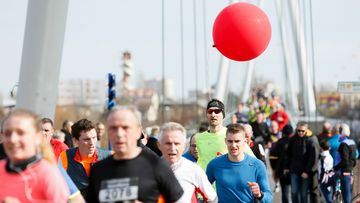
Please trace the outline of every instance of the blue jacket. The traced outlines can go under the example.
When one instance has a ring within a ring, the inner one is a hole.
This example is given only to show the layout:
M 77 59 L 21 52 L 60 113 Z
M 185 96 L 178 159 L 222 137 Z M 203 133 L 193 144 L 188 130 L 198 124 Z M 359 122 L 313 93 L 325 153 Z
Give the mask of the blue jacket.
M 354 140 L 346 136 L 343 136 L 339 138 L 340 143 L 341 143 L 338 149 L 338 151 L 336 155 L 335 165 L 334 169 L 336 170 L 340 170 L 342 172 L 351 172 L 356 164 L 356 159 L 358 155 L 357 147 L 356 144 Z
M 84 195 L 88 185 L 89 180 L 84 167 L 83 166 L 83 165 L 74 159 L 78 148 L 72 148 L 67 150 L 60 155 L 59 160 L 66 171 L 82 194 Z M 111 155 L 111 152 L 97 147 L 97 154 L 98 158 L 97 161 L 104 159 L 110 155 Z M 64 155 L 62 154 L 65 153 Z

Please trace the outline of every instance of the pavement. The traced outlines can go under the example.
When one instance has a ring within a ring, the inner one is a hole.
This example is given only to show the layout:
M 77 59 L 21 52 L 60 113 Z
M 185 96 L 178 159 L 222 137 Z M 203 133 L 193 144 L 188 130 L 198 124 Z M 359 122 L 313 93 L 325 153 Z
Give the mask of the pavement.
M 273 194 L 273 202 L 276 203 L 280 203 L 281 201 L 281 189 L 279 186 L 278 192 L 274 192 L 275 184 L 275 183 L 272 177 L 272 171 L 270 165 L 268 157 L 266 160 L 267 164 L 267 172 L 270 185 L 270 189 L 272 190 Z

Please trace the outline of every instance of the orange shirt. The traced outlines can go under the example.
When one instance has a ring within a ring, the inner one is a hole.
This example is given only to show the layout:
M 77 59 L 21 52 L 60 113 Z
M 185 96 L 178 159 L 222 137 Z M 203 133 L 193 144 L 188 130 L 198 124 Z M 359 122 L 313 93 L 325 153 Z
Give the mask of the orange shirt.
M 90 171 L 91 165 L 96 162 L 97 162 L 98 158 L 98 155 L 96 150 L 92 157 L 81 157 L 79 150 L 77 150 L 75 155 L 74 160 L 82 164 L 84 168 L 87 175 L 88 176 L 90 175 Z
M 91 165 L 97 162 L 98 160 L 98 154 L 96 150 L 92 157 L 81 157 L 79 150 L 78 148 L 76 151 L 76 153 L 74 159 L 77 162 L 81 164 L 84 168 L 87 175 L 88 176 L 90 175 L 90 171 Z M 66 151 L 65 151 L 60 154 L 61 161 L 62 159 L 62 164 L 65 170 L 67 170 L 68 166 L 67 156 L 66 155 Z

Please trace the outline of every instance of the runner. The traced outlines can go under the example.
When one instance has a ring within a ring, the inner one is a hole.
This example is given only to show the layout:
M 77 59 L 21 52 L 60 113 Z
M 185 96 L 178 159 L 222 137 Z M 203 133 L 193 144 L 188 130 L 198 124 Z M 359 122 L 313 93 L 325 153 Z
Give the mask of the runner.
M 42 152 L 45 149 L 41 146 L 42 140 L 42 136 L 39 124 L 39 118 L 33 113 L 26 110 L 16 109 L 6 116 L 3 125 L 3 137 L 4 148 L 8 158 L 5 160 L 0 161 L 0 174 L 2 186 L 0 193 L 0 202 L 55 202 L 64 203 L 68 201 L 69 197 L 69 190 L 64 180 L 56 166 L 56 164 L 51 152 L 51 156 L 48 160 L 44 160 Z M 44 142 L 44 144 L 49 144 Z
M 134 200 L 149 203 L 157 203 L 161 194 L 166 202 L 175 202 L 180 199 L 184 192 L 170 168 L 166 162 L 151 151 L 137 146 L 137 142 L 141 135 L 141 115 L 136 109 L 125 106 L 117 106 L 112 109 L 107 118 L 106 125 L 110 142 L 112 145 L 114 153 L 113 155 L 95 164 L 91 170 L 89 188 L 87 199 L 88 203 L 97 202 L 116 202 L 128 200 Z
M 212 183 L 216 181 L 216 188 L 219 200 L 219 203 L 248 202 L 260 201 L 261 202 L 272 202 L 272 194 L 270 190 L 269 183 L 265 166 L 262 161 L 248 155 L 243 152 L 244 146 L 246 146 L 246 142 L 244 128 L 239 124 L 230 124 L 227 129 L 225 142 L 228 150 L 228 154 L 223 155 L 212 160 L 208 165 L 206 173 L 210 182 Z
M 226 153 L 227 151 L 226 145 L 224 142 L 226 130 L 226 127 L 223 126 L 223 120 L 225 116 L 225 109 L 224 105 L 219 99 L 213 99 L 208 102 L 207 109 L 207 117 L 209 125 L 209 129 L 201 133 L 196 134 L 196 140 L 198 151 L 198 160 L 197 162 L 201 168 L 205 171 L 209 161 L 216 157 Z M 245 145 L 243 151 L 253 156 L 254 156 L 249 146 Z
M 201 194 L 205 202 L 217 202 L 217 196 L 215 191 L 210 183 L 207 178 L 206 174 L 199 166 L 192 162 L 181 156 L 185 149 L 186 135 L 186 131 L 184 127 L 177 123 L 171 122 L 165 124 L 161 127 L 159 140 L 160 142 L 160 149 L 165 159 L 171 167 L 175 175 L 182 187 L 184 191 L 183 196 L 176 203 L 197 203 L 197 192 Z

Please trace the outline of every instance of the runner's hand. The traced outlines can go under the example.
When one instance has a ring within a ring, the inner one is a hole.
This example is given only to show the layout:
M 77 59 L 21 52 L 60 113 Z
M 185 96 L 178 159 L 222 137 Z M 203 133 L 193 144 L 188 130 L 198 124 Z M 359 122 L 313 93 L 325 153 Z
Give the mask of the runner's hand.
M 254 197 L 259 198 L 261 197 L 261 193 L 258 183 L 254 182 L 248 182 L 247 184 L 250 188 L 254 196 Z

